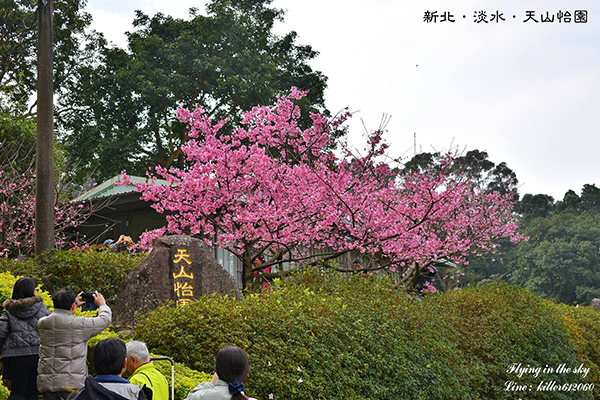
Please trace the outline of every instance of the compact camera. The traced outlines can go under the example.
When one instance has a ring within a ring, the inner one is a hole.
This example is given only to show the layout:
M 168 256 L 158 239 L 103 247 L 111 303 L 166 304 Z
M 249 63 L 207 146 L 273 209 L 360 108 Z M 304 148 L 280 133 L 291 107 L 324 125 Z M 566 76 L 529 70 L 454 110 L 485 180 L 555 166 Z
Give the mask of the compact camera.
M 92 311 L 98 309 L 94 301 L 94 292 L 83 292 L 81 295 L 82 300 L 86 302 L 81 307 L 83 311 Z

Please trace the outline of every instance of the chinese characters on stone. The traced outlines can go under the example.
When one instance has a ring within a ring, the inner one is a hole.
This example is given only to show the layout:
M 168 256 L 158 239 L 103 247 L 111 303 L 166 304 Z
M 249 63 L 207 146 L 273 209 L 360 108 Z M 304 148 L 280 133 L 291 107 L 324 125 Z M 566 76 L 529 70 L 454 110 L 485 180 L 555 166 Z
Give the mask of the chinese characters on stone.
M 174 290 L 176 301 L 178 306 L 184 305 L 188 303 L 193 299 L 194 293 L 193 281 L 194 277 L 193 272 L 187 272 L 185 268 L 190 266 L 192 264 L 191 255 L 186 248 L 177 248 L 177 252 L 174 256 L 173 262 L 175 268 L 180 267 L 179 273 L 173 272 L 174 284 Z
M 574 23 L 588 23 L 588 10 L 583 10 L 566 11 L 560 10 L 554 13 L 547 11 L 538 13 L 535 11 L 527 10 L 521 22 L 526 23 L 559 23 L 563 24 Z M 498 10 L 493 11 L 477 10 L 473 14 L 473 23 L 495 23 L 506 22 L 509 17 Z M 423 22 L 428 23 L 433 23 L 456 22 L 456 16 L 449 11 L 440 12 L 428 10 L 424 12 Z M 517 15 L 512 15 L 512 20 L 517 20 Z M 463 20 L 467 18 L 467 15 L 462 15 Z

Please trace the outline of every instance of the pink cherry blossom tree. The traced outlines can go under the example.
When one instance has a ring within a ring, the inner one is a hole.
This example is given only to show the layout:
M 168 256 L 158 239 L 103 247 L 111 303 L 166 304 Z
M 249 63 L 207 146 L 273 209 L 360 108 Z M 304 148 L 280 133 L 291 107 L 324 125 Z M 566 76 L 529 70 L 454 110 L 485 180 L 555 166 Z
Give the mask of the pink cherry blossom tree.
M 0 143 L 0 249 L 6 256 L 28 255 L 32 254 L 34 248 L 35 228 L 35 175 L 34 171 L 35 159 L 32 155 L 14 148 L 11 144 Z M 100 206 L 68 203 L 70 202 L 59 203 L 57 194 L 55 201 L 55 241 L 56 247 L 70 247 L 77 244 L 69 237 L 71 233 L 95 211 Z
M 442 258 L 461 262 L 470 250 L 495 251 L 495 243 L 499 238 L 521 239 L 516 232 L 511 196 L 495 192 L 486 194 L 481 183 L 452 168 L 454 159 L 451 154 L 441 155 L 424 171 L 404 173 L 398 160 L 390 164 L 381 129 L 368 135 L 366 148 L 361 152 L 351 151 L 343 140 L 334 141 L 332 131 L 349 117 L 349 113 L 330 119 L 318 114 L 311 114 L 312 124 L 307 130 L 299 128 L 300 113 L 294 102 L 306 94 L 293 88 L 288 97 L 281 97 L 273 107 L 256 107 L 246 113 L 242 125 L 228 132 L 222 132 L 225 121 L 213 122 L 201 108 L 176 110 L 179 119 L 188 126 L 190 140 L 182 149 L 189 163 L 189 169 L 156 167 L 156 176 L 171 182 L 170 187 L 141 183 L 137 188 L 159 213 L 168 212 L 167 226 L 142 236 L 142 243 L 150 244 L 152 239 L 166 233 L 185 233 L 203 238 L 207 243 L 228 249 L 244 263 L 243 287 L 250 287 L 254 273 L 284 262 L 306 264 L 331 259 L 352 251 L 372 255 L 376 261 L 372 269 L 386 269 L 399 272 L 405 285 L 411 285 L 423 270 Z M 267 255 L 266 261 L 258 266 L 253 262 L 261 255 Z M 124 184 L 131 184 L 124 173 Z M 318 254 L 310 249 L 321 249 Z

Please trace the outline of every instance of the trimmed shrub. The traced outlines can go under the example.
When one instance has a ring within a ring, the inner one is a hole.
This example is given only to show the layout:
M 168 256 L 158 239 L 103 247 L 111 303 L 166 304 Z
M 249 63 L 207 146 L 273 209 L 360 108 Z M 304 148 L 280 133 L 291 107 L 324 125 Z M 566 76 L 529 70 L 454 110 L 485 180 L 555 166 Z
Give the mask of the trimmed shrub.
M 246 350 L 252 368 L 247 383 L 249 395 L 263 399 L 272 394 L 274 399 L 389 399 L 393 398 L 436 399 L 593 399 L 590 391 L 537 391 L 539 383 L 554 381 L 558 384 L 592 382 L 598 371 L 593 353 L 588 349 L 585 366 L 593 369 L 585 380 L 581 374 L 561 373 L 520 374 L 510 371 L 511 366 L 551 368 L 564 364 L 570 368 L 579 366 L 581 355 L 579 348 L 572 340 L 572 330 L 565 323 L 565 313 L 555 305 L 517 287 L 501 283 L 428 297 L 423 302 L 407 296 L 388 279 L 373 277 L 328 275 L 313 271 L 289 279 L 283 284 L 276 283 L 271 291 L 249 296 L 241 303 L 216 295 L 206 296 L 183 307 L 162 307 L 146 315 L 136 328 L 135 336 L 160 353 L 167 354 L 194 369 L 212 373 L 216 353 L 225 345 L 237 345 Z M 508 382 L 524 386 L 526 390 L 508 390 Z M 574 318 L 577 329 L 585 330 L 579 316 Z M 588 315 L 594 323 L 600 323 L 597 316 Z
M 22 261 L 15 259 L 0 259 L 0 270 L 12 273 L 13 275 L 30 276 L 48 292 L 53 293 L 68 285 L 76 292 L 98 290 L 105 298 L 110 303 L 114 302 L 118 293 L 121 289 L 130 270 L 144 259 L 145 255 L 130 255 L 126 253 L 114 253 L 107 251 L 56 250 L 41 258 L 26 258 Z
M 576 351 L 577 362 L 591 368 L 586 380 L 596 383 L 600 381 L 600 312 L 591 307 L 576 307 L 559 303 L 554 306 L 562 315 L 569 334 L 570 341 L 574 344 Z M 594 388 L 594 399 L 600 399 L 600 383 Z
M 9 389 L 5 387 L 1 381 L 0 384 L 0 400 L 8 400 L 10 395 Z
M 175 365 L 175 399 L 180 400 L 184 399 L 190 391 L 202 382 L 211 381 L 212 377 L 212 374 L 208 374 L 201 372 L 194 371 L 183 364 L 176 362 Z M 156 360 L 158 361 L 153 361 L 157 369 L 166 377 L 169 384 L 169 390 L 171 390 L 171 381 L 172 369 L 170 361 Z M 152 353 L 152 357 L 157 356 Z

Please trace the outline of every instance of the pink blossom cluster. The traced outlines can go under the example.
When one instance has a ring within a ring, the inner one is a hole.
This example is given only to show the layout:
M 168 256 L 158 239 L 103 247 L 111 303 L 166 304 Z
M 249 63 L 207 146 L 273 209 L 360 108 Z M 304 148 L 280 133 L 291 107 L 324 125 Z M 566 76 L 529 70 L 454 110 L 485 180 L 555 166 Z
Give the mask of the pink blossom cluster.
M 144 200 L 152 202 L 158 212 L 168 212 L 166 228 L 146 234 L 141 240 L 148 244 L 154 237 L 167 233 L 184 233 L 202 236 L 207 242 L 229 249 L 243 259 L 244 252 L 256 250 L 285 255 L 284 260 L 301 260 L 308 256 L 300 249 L 327 248 L 340 252 L 355 250 L 376 255 L 392 270 L 402 271 L 443 257 L 461 262 L 472 248 L 487 251 L 501 238 L 518 240 L 511 196 L 484 192 L 480 184 L 452 168 L 454 158 L 450 153 L 439 157 L 435 166 L 426 171 L 406 174 L 386 162 L 387 146 L 379 130 L 368 135 L 366 149 L 358 155 L 341 142 L 339 151 L 332 151 L 332 131 L 348 117 L 348 112 L 332 120 L 318 114 L 311 114 L 312 125 L 306 129 L 299 127 L 300 111 L 294 102 L 306 94 L 294 88 L 287 97 L 280 97 L 273 107 L 256 107 L 245 114 L 242 126 L 223 133 L 224 121 L 213 123 L 201 108 L 176 110 L 178 118 L 188 126 L 190 139 L 182 149 L 190 163 L 189 169 L 156 168 L 157 175 L 170 182 L 170 186 L 138 185 Z
M 32 253 L 34 248 L 35 228 L 35 173 L 30 169 L 20 174 L 16 169 L 6 167 L 0 171 L 0 244 L 2 248 L 8 249 L 8 254 L 15 256 L 21 254 L 28 255 Z M 70 228 L 75 228 L 86 216 L 81 210 L 84 206 L 71 204 L 57 205 L 55 207 L 55 243 L 57 247 L 62 247 L 70 244 L 65 231 Z

